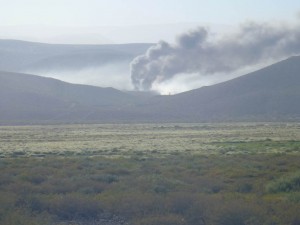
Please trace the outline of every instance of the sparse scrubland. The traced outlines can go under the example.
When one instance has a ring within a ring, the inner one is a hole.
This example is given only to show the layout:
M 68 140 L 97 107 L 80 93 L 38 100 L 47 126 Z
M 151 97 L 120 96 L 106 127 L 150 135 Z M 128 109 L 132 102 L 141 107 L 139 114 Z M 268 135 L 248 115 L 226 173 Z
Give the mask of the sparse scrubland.
M 0 127 L 0 170 L 0 224 L 19 225 L 29 225 L 104 224 L 161 225 L 270 225 L 296 225 L 300 223 L 300 123 L 233 123 L 231 124 L 141 124 L 73 125 L 29 126 Z

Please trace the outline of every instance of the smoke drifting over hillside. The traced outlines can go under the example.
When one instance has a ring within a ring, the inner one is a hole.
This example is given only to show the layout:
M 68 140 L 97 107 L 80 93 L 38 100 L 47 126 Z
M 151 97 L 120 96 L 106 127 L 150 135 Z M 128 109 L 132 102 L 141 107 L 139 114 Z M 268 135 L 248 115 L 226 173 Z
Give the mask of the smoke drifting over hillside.
M 219 36 L 214 36 L 210 34 L 208 29 L 201 27 L 178 37 L 176 44 L 172 45 L 166 42 L 162 41 L 154 46 L 149 48 L 145 54 L 137 57 L 131 63 L 131 80 L 136 90 L 142 90 L 147 91 L 152 89 L 154 84 L 165 82 L 172 79 L 179 74 L 198 74 L 200 77 L 209 75 L 231 73 L 246 67 L 257 65 L 267 61 L 272 61 L 300 53 L 300 25 L 289 27 L 291 26 L 252 23 L 248 23 L 239 27 L 236 32 Z
M 72 68 L 58 69 L 46 69 L 48 68 L 40 69 L 33 69 L 25 71 L 26 73 L 31 74 L 42 76 L 55 78 L 64 81 L 72 83 L 80 84 L 84 84 L 97 86 L 104 87 L 113 87 L 122 90 L 132 90 L 132 85 L 129 76 L 124 76 L 124 71 L 128 71 L 128 62 L 114 62 L 114 63 L 103 65 L 98 67 L 94 66 L 81 68 L 77 69 Z

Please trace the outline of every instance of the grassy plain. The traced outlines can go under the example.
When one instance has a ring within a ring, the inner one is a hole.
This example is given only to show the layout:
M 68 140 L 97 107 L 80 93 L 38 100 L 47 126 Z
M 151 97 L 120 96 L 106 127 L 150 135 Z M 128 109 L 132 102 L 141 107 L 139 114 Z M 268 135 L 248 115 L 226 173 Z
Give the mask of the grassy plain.
M 18 225 L 27 224 L 95 224 L 172 225 L 221 225 L 264 224 L 268 225 L 285 224 L 296 225 L 300 223 L 300 123 L 233 123 L 231 124 L 112 124 L 90 125 L 9 126 L 0 127 L 0 224 Z
M 132 154 L 153 155 L 159 156 L 186 152 L 192 154 L 228 154 L 251 153 L 281 153 L 298 151 L 300 136 L 300 124 L 251 124 L 238 123 L 234 124 L 127 124 L 85 125 L 25 126 L 0 127 L 0 131 L 1 157 L 24 156 L 39 156 L 54 155 L 67 156 L 71 155 L 78 156 L 82 155 L 87 156 L 131 156 Z

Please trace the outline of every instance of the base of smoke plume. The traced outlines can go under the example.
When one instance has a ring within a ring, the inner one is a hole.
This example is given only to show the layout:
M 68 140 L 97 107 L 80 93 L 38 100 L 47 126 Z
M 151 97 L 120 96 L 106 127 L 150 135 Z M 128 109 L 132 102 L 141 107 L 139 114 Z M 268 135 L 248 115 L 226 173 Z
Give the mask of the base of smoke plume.
M 133 90 L 129 73 L 128 63 L 120 63 L 118 64 L 113 64 L 107 65 L 100 67 L 94 67 L 86 68 L 79 70 L 41 70 L 25 71 L 30 74 L 34 74 L 46 77 L 49 77 L 72 83 L 92 85 L 102 87 L 111 87 L 122 90 Z
M 151 89 L 163 95 L 171 95 L 187 91 L 205 86 L 209 86 L 229 80 L 233 79 L 238 77 L 260 69 L 269 65 L 270 65 L 276 62 L 272 60 L 272 61 L 265 62 L 254 66 L 249 66 L 237 71 L 228 74 L 224 73 L 220 73 L 208 76 L 202 76 L 197 73 L 187 74 L 178 74 L 171 79 L 172 80 L 167 80 L 163 82 L 154 82 Z
M 114 64 L 99 67 L 87 68 L 79 70 L 47 70 L 27 71 L 28 73 L 42 76 L 55 78 L 61 80 L 71 83 L 93 85 L 103 87 L 112 87 L 121 90 L 126 90 L 131 91 L 134 89 L 129 74 L 128 64 L 124 63 Z M 203 86 L 208 86 L 228 80 L 248 73 L 264 67 L 270 64 L 274 63 L 274 61 L 270 61 L 253 66 L 246 67 L 238 71 L 226 74 L 221 73 L 208 76 L 202 76 L 197 73 L 187 74 L 178 74 L 171 79 L 161 82 L 154 82 L 151 90 L 147 91 L 153 91 L 156 93 L 164 95 L 176 94 L 193 89 L 199 88 Z

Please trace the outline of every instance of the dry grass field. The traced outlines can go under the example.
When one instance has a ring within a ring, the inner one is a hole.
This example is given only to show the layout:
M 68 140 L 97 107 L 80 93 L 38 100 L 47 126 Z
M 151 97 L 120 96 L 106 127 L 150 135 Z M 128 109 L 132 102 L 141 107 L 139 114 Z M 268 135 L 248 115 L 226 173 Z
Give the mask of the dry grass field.
M 0 224 L 15 225 L 55 224 L 64 225 L 93 225 L 97 224 L 108 225 L 128 224 L 137 225 L 283 225 L 300 225 L 300 123 L 229 123 L 227 124 L 112 124 L 90 125 L 8 126 L 0 127 Z
M 132 154 L 155 155 L 164 155 L 180 153 L 199 154 L 221 154 L 258 153 L 281 153 L 298 151 L 300 136 L 300 124 L 296 123 L 284 124 L 286 123 L 278 124 L 271 123 L 261 124 L 235 123 L 231 124 L 125 124 L 87 125 L 59 125 L 37 126 L 16 126 L 12 127 L 6 126 L 0 127 L 0 153 L 2 157 L 61 155 L 61 156 L 68 155 L 79 156 L 83 155 L 92 156 L 119 156 L 126 157 Z

